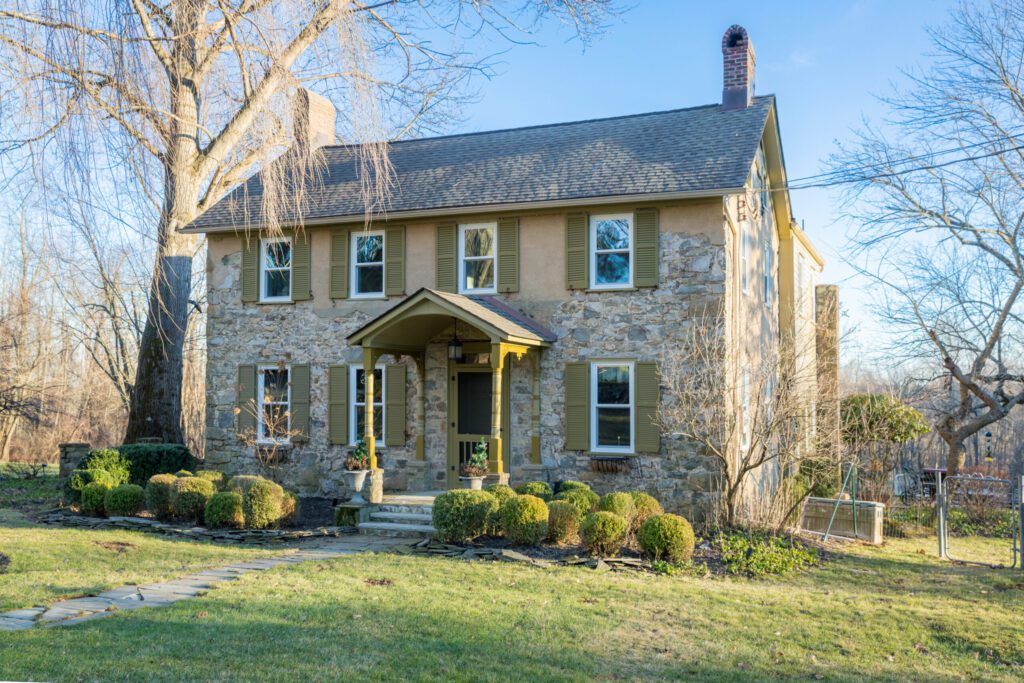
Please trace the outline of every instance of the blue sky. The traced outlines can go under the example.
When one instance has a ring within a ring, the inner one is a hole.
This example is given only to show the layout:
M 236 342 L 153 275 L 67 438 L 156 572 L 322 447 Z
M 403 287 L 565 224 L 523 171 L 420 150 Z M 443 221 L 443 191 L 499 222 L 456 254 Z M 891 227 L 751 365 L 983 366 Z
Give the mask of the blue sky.
M 500 58 L 495 79 L 479 82 L 479 99 L 463 109 L 464 119 L 452 132 L 474 131 L 678 108 L 718 102 L 721 95 L 721 37 L 727 27 L 736 22 L 747 28 L 757 54 L 757 93 L 777 95 L 788 174 L 792 180 L 820 173 L 822 160 L 866 117 L 877 122 L 885 113 L 874 97 L 904 83 L 899 69 L 925 63 L 929 45 L 925 27 L 943 23 L 954 0 L 873 0 L 810 2 L 695 2 L 642 0 L 608 24 L 607 30 L 585 49 L 563 29 L 548 28 L 534 37 L 538 45 L 515 46 Z M 844 359 L 883 351 L 868 308 L 871 294 L 840 258 L 850 226 L 837 220 L 835 191 L 812 189 L 793 193 L 794 211 L 828 261 L 823 281 L 841 284 L 845 313 L 844 326 L 854 331 L 844 349 Z

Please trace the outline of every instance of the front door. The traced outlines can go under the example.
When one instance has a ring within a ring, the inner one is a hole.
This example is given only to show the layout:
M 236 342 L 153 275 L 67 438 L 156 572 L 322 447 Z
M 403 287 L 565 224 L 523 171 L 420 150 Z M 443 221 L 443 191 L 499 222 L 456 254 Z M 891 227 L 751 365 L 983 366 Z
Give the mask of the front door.
M 481 438 L 489 438 L 491 429 L 492 413 L 492 373 L 489 367 L 466 367 L 454 366 L 450 372 L 448 450 L 448 475 L 447 480 L 449 488 L 457 488 L 460 484 L 459 477 L 460 467 L 468 458 Z

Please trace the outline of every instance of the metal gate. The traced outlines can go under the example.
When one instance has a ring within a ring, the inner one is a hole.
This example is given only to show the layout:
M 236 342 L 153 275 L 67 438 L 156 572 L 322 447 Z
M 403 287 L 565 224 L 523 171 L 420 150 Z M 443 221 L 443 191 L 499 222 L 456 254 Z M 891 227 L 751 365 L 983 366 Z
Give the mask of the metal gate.
M 994 567 L 1024 568 L 1024 476 L 1012 480 L 985 476 L 960 475 L 945 477 L 940 473 L 936 476 L 936 506 L 938 513 L 937 531 L 940 557 L 952 561 Z M 972 537 L 1008 538 L 1011 546 L 1005 561 L 986 561 L 968 557 L 972 552 L 965 539 Z

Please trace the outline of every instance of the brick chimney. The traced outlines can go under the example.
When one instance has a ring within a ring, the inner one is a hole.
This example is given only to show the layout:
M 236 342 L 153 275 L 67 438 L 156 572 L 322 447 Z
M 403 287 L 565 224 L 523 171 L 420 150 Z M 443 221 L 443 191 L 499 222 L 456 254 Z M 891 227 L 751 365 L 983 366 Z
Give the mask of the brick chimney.
M 723 85 L 722 108 L 726 110 L 740 109 L 748 107 L 753 99 L 755 87 L 755 55 L 753 47 L 746 30 L 741 26 L 734 24 L 727 29 L 722 40 L 723 64 Z
M 296 145 L 309 145 L 313 148 L 335 144 L 335 126 L 336 110 L 332 103 L 326 98 L 303 88 L 299 88 L 296 94 L 294 106 L 294 133 Z

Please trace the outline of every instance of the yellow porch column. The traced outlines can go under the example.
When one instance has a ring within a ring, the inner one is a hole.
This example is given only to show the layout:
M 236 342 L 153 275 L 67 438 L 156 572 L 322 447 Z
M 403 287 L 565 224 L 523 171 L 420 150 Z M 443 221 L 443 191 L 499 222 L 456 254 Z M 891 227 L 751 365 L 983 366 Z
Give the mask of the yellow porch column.
M 374 369 L 382 353 L 376 349 L 364 348 L 363 353 L 364 385 L 364 397 L 365 401 L 364 418 L 364 432 L 363 436 L 369 457 L 371 472 L 378 469 L 377 462 L 374 431 L 374 396 L 375 392 Z
M 501 431 L 502 423 L 502 378 L 506 351 L 501 344 L 492 344 L 491 357 L 492 381 L 492 416 L 489 455 L 495 460 L 495 470 L 501 480 L 505 471 L 503 460 Z

